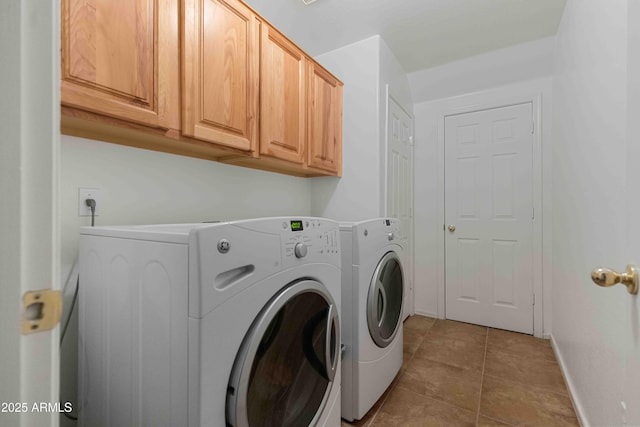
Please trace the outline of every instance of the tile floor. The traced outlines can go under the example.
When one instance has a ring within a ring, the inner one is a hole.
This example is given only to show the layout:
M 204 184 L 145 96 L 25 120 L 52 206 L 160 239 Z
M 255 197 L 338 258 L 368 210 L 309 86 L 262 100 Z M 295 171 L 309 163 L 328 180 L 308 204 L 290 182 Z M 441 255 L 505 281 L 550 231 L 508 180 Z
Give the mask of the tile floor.
M 476 426 L 485 427 L 536 426 L 546 427 L 579 425 L 559 367 L 549 341 L 522 334 L 447 320 L 440 320 L 419 316 L 412 316 L 404 323 L 404 361 L 400 372 L 390 387 L 363 419 L 352 424 L 342 421 L 342 427 Z

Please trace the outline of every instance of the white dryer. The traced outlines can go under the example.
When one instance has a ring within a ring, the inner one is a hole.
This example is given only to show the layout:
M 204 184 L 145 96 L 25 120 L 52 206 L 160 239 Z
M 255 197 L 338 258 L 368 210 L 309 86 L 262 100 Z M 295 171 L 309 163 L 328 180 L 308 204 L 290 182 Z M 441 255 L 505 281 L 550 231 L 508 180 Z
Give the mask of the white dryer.
M 380 218 L 356 223 L 344 223 L 340 225 L 342 252 L 342 307 L 341 316 L 344 351 L 342 362 L 342 418 L 351 421 L 361 419 L 382 395 L 396 376 L 402 364 L 403 356 L 402 314 L 403 310 L 404 282 L 403 270 L 401 261 L 403 248 L 397 241 L 399 222 L 395 219 Z
M 226 223 L 82 228 L 80 247 L 79 414 L 81 426 L 173 426 L 177 427 L 316 426 L 340 426 L 340 341 L 341 259 L 338 223 L 318 218 L 269 218 Z

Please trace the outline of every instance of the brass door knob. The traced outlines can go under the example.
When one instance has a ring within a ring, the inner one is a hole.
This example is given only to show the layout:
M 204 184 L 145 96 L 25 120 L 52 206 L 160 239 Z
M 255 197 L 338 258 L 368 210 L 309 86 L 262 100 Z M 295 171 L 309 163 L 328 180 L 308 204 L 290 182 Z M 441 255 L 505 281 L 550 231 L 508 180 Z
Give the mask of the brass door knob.
M 455 225 L 449 225 L 448 228 L 449 232 L 454 232 L 456 229 Z
M 626 272 L 622 273 L 619 273 L 607 268 L 600 268 L 594 269 L 591 273 L 591 278 L 598 286 L 605 287 L 610 287 L 620 283 L 626 286 L 629 293 L 634 295 L 638 293 L 638 269 L 632 265 L 627 265 Z

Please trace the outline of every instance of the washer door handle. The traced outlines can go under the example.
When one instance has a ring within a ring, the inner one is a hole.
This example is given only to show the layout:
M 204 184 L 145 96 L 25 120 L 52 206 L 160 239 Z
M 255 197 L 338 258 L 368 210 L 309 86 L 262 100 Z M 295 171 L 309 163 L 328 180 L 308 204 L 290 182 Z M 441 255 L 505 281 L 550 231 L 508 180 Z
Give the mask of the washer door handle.
M 338 315 L 334 304 L 331 304 L 328 309 L 326 330 L 325 343 L 325 364 L 328 381 L 333 381 L 336 373 L 337 365 L 340 356 L 339 333 Z
M 303 342 L 303 352 L 307 360 L 313 369 L 321 376 L 331 382 L 329 367 L 326 362 L 324 364 L 321 359 L 324 355 L 318 355 L 314 347 L 313 342 L 314 333 L 323 320 L 326 312 L 326 314 L 329 318 L 330 311 L 330 307 L 329 310 L 325 312 L 324 310 L 314 315 L 306 324 L 303 329 L 303 334 L 302 338 Z M 324 356 L 326 360 L 326 350 Z

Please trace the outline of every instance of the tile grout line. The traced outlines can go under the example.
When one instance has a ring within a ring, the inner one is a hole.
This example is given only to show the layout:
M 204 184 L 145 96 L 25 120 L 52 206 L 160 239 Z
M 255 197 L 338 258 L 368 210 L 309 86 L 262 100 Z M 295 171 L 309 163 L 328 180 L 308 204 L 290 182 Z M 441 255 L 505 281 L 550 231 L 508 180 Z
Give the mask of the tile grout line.
M 532 385 L 528 383 L 512 379 L 513 378 L 506 378 L 494 375 L 488 374 L 486 376 L 514 384 L 536 392 L 537 393 L 543 392 L 566 397 L 570 397 L 568 393 L 560 392 L 543 387 L 536 385 Z
M 476 421 L 475 425 L 478 426 L 480 415 L 481 404 L 482 394 L 482 390 L 484 381 L 486 361 L 487 352 L 488 344 L 489 328 L 487 328 L 486 336 L 485 341 L 485 347 L 484 352 L 482 372 L 480 386 L 480 390 L 478 400 L 478 405 L 476 417 Z
M 486 418 L 487 418 L 512 427 L 517 427 L 519 426 L 510 423 L 503 420 L 502 420 L 492 417 L 485 415 L 482 416 Z

